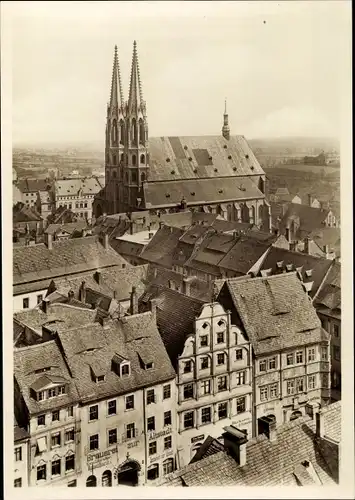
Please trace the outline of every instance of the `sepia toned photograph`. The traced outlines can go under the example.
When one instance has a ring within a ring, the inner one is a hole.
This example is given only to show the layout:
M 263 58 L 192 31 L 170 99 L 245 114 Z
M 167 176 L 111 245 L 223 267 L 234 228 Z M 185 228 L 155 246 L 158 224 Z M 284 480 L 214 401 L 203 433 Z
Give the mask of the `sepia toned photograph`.
M 254 498 L 264 498 L 269 488 L 294 487 L 298 499 L 309 489 L 320 489 L 320 498 L 351 498 L 354 493 L 353 398 L 352 247 L 351 138 L 351 2 L 340 1 L 276 2 L 95 2 L 2 2 L 2 137 L 7 149 L 2 155 L 3 257 L 4 322 L 4 383 L 6 498 L 137 498 L 147 490 L 154 498 L 174 496 L 184 486 L 191 497 L 197 487 L 217 488 L 216 498 L 223 498 L 223 487 L 232 488 L 231 498 L 238 498 L 240 487 L 262 488 Z

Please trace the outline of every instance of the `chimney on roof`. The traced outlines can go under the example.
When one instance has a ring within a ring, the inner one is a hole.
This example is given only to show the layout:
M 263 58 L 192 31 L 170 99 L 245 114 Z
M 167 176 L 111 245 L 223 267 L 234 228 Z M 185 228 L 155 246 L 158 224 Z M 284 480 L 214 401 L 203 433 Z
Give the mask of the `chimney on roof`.
M 151 312 L 153 317 L 156 318 L 157 306 L 157 300 L 158 299 L 154 298 L 150 300 L 150 306 Z
M 138 295 L 136 289 L 137 288 L 133 286 L 132 289 L 130 296 L 130 314 L 133 315 L 138 314 Z
M 94 278 L 97 283 L 97 284 L 101 285 L 102 283 L 102 273 L 98 270 L 97 270 L 94 275 Z
M 315 418 L 315 416 L 319 410 L 320 404 L 314 401 L 310 401 L 306 404 L 305 409 L 307 414 L 313 419 Z
M 162 221 L 160 221 L 159 224 L 159 229 L 160 229 L 164 226 L 164 222 Z
M 297 243 L 297 241 L 292 241 L 294 242 L 289 242 L 289 250 L 292 251 L 296 251 Z
M 53 238 L 52 234 L 44 233 L 46 234 L 45 238 L 45 242 L 48 249 L 51 250 L 52 250 L 53 246 Z
M 84 303 L 86 303 L 86 285 L 85 281 L 82 281 L 81 286 L 79 290 L 79 300 Z
M 183 294 L 190 296 L 191 292 L 191 284 L 192 278 L 190 277 L 184 277 L 183 280 Z
M 285 230 L 285 236 L 288 242 L 290 243 L 291 241 L 291 234 L 290 234 L 291 232 L 289 227 L 286 227 Z
M 270 442 L 272 442 L 276 441 L 277 437 L 276 432 L 276 419 L 273 417 L 265 416 L 258 419 L 258 434 L 265 434 L 268 438 Z
M 148 239 L 152 239 L 154 235 L 154 233 L 153 232 L 149 232 L 148 235 Z
M 325 434 L 325 429 L 324 416 L 322 412 L 320 411 L 318 411 L 315 416 L 316 416 L 316 437 L 319 438 L 324 438 Z
M 327 257 L 329 253 L 329 245 L 324 245 L 323 247 L 323 251 L 326 256 Z
M 109 237 L 107 233 L 106 232 L 103 236 L 102 241 L 102 243 L 105 249 L 107 250 L 109 246 Z
M 246 453 L 247 437 L 246 433 L 232 425 L 224 427 L 225 432 L 223 433 L 224 445 L 226 451 L 237 461 L 238 465 L 242 467 L 246 465 Z
M 309 241 L 310 241 L 308 237 L 307 236 L 304 240 L 304 253 L 309 255 Z
M 50 303 L 49 302 L 47 299 L 43 299 L 41 303 L 41 308 L 44 313 L 47 314 Z
M 311 208 L 313 200 L 312 198 L 312 195 L 310 194 L 308 194 L 308 204 Z

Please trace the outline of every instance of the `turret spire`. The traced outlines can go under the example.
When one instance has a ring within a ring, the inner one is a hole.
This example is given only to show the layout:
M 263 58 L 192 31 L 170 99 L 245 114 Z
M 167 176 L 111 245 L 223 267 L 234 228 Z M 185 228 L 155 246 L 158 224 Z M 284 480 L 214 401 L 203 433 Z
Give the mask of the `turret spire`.
M 121 77 L 117 49 L 117 45 L 115 45 L 114 53 L 114 57 L 111 88 L 110 101 L 110 106 L 112 112 L 115 109 L 121 108 L 123 104 L 123 95 Z
M 225 98 L 225 107 L 224 111 L 223 120 L 222 134 L 225 139 L 229 140 L 230 138 L 230 130 L 228 118 L 227 109 L 227 101 Z
M 140 107 L 143 111 L 145 107 L 143 99 L 142 89 L 140 77 L 138 58 L 136 41 L 134 41 L 133 48 L 130 87 L 129 91 L 128 108 L 129 112 L 136 111 L 136 113 Z

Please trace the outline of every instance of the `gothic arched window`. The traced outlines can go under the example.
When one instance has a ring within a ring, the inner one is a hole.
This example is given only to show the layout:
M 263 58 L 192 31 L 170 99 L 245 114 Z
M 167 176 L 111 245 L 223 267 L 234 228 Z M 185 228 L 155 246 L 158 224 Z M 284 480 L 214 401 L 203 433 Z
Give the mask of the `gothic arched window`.
M 132 122 L 132 143 L 136 145 L 137 143 L 137 124 L 135 119 L 133 117 Z
M 132 156 L 132 165 L 134 165 L 135 167 L 136 163 L 136 156 L 134 153 Z
M 140 163 L 143 164 L 145 163 L 145 156 L 143 153 L 140 157 Z
M 145 144 L 145 132 L 144 123 L 142 119 L 140 119 L 139 122 L 139 141 L 141 144 Z
M 112 141 L 113 145 L 117 145 L 117 122 L 114 118 L 112 125 Z
M 120 120 L 120 143 L 123 144 L 124 144 L 124 137 L 125 133 L 124 124 L 123 120 Z
M 113 156 L 113 165 L 117 165 L 117 156 L 115 153 Z
M 122 153 L 120 158 L 120 162 L 123 163 L 124 163 L 124 154 Z

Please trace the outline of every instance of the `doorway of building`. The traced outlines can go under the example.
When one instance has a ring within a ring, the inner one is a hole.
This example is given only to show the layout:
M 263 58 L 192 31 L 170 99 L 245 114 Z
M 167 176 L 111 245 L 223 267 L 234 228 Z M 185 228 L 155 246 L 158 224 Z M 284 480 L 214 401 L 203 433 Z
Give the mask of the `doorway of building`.
M 118 471 L 117 480 L 119 485 L 132 486 L 138 486 L 138 475 L 140 467 L 137 462 L 131 460 L 123 464 Z
M 96 476 L 92 475 L 88 477 L 86 483 L 86 487 L 96 487 L 97 485 L 97 480 Z

